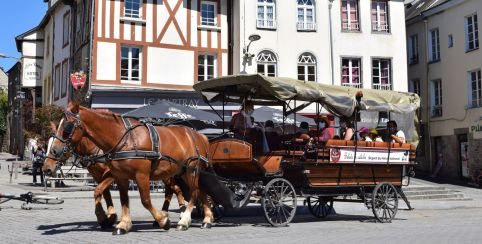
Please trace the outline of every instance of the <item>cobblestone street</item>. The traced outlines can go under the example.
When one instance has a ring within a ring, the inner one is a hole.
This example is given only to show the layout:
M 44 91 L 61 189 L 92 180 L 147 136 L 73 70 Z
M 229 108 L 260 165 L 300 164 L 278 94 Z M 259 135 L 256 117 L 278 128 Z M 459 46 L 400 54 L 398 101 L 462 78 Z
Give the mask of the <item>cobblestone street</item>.
M 297 215 L 289 227 L 275 228 L 268 226 L 264 219 L 259 205 L 251 205 L 222 219 L 222 223 L 218 223 L 210 230 L 200 230 L 200 218 L 195 218 L 191 228 L 184 232 L 174 230 L 175 224 L 171 230 L 165 231 L 152 227 L 152 217 L 142 206 L 137 192 L 129 191 L 133 226 L 132 232 L 124 236 L 111 236 L 112 229 L 103 230 L 97 225 L 94 213 L 92 191 L 49 192 L 48 194 L 62 197 L 66 203 L 59 205 L 36 205 L 33 210 L 23 210 L 19 201 L 11 201 L 1 204 L 0 214 L 2 221 L 0 231 L 0 240 L 4 243 L 131 243 L 147 242 L 186 243 L 192 242 L 201 243 L 299 243 L 303 242 L 344 243 L 481 243 L 480 224 L 482 220 L 481 194 L 479 189 L 466 188 L 464 194 L 473 200 L 453 201 L 435 201 L 427 200 L 411 201 L 416 210 L 408 211 L 402 203 L 393 223 L 383 224 L 375 222 L 371 211 L 366 209 L 361 203 L 334 203 L 336 214 L 324 219 L 317 219 L 311 216 L 306 208 L 300 202 Z M 1 193 L 18 194 L 29 191 L 42 192 L 42 188 L 38 186 L 34 187 L 29 184 L 31 180 L 31 175 L 21 175 L 9 185 L 9 174 L 4 163 L 0 172 Z M 162 193 L 153 193 L 153 200 L 159 208 L 163 202 Z M 174 224 L 178 218 L 175 200 L 170 215 Z M 113 195 L 117 213 L 120 213 L 118 193 L 114 191 Z

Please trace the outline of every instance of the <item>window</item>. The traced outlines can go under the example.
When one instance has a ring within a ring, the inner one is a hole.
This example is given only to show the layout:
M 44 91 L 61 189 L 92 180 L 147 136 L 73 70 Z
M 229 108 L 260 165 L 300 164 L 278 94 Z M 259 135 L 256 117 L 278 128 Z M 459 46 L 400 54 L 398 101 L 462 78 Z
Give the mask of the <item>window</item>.
M 391 60 L 389 59 L 373 59 L 372 64 L 372 83 L 373 89 L 384 90 L 391 90 Z
M 297 69 L 298 71 L 298 80 L 311 81 L 316 81 L 316 60 L 314 56 L 310 53 L 304 53 L 299 56 Z
M 307 31 L 314 30 L 316 29 L 315 18 L 315 10 L 314 5 L 312 0 L 298 0 L 297 3 L 298 4 L 297 11 L 298 20 L 297 25 L 297 29 L 303 31 Z
M 275 77 L 277 74 L 277 59 L 274 53 L 273 53 L 269 51 L 263 51 L 258 54 L 257 59 L 257 73 L 267 76 Z
M 452 48 L 453 46 L 453 36 L 454 35 L 450 34 L 448 36 L 448 48 Z
M 70 24 L 70 13 L 68 12 L 64 14 L 63 19 L 63 47 L 67 46 L 69 44 Z
M 358 4 L 358 0 L 342 0 L 341 12 L 342 18 L 342 30 L 347 31 L 359 31 L 360 29 L 359 23 Z
M 263 28 L 276 29 L 276 11 L 275 0 L 257 0 L 257 27 L 259 28 Z
M 62 98 L 66 96 L 67 94 L 67 88 L 69 83 L 68 66 L 68 60 L 65 60 L 62 64 L 62 70 L 61 85 L 61 96 Z
M 141 14 L 141 4 L 140 0 L 125 0 L 124 7 L 124 17 L 135 18 L 139 18 L 141 17 L 140 12 Z
M 208 26 L 216 26 L 216 3 L 214 2 L 209 2 L 203 1 L 201 4 L 201 25 Z
M 385 0 L 374 0 L 372 1 L 371 10 L 371 14 L 372 30 L 376 32 L 389 32 L 388 13 L 388 2 Z
M 439 34 L 439 30 L 438 28 L 436 29 L 430 30 L 429 37 L 429 61 L 431 62 L 435 62 L 440 60 L 440 49 Z
M 198 56 L 198 81 L 202 81 L 210 79 L 215 77 L 215 66 L 216 56 L 211 54 L 203 54 Z
M 361 72 L 361 59 L 357 58 L 343 58 L 342 61 L 341 83 L 342 86 L 350 86 L 360 88 L 362 88 L 362 83 L 360 79 L 361 77 L 360 70 Z
M 137 82 L 141 80 L 141 57 L 142 53 L 141 52 L 141 48 L 137 47 L 127 46 L 121 46 L 121 80 L 128 81 L 132 81 Z
M 61 73 L 60 64 L 59 64 L 55 67 L 54 88 L 54 100 L 58 100 L 60 95 L 61 83 Z
M 478 34 L 478 27 L 477 14 L 475 14 L 465 18 L 466 41 L 466 50 L 469 51 L 480 48 L 479 47 Z
M 474 108 L 478 107 L 482 107 L 482 100 L 481 75 L 481 71 L 480 69 L 478 70 L 469 72 L 468 74 L 469 84 L 469 107 Z
M 418 47 L 418 36 L 416 33 L 415 35 L 411 35 L 408 39 L 408 60 L 409 64 L 417 64 L 419 60 Z
M 418 79 L 414 79 L 409 81 L 409 92 L 415 93 L 420 96 L 421 95 L 420 84 L 420 80 Z
M 443 102 L 442 97 L 442 85 L 441 80 L 435 80 L 433 81 L 432 82 L 432 108 L 432 117 L 441 117 L 442 115 L 442 106 Z

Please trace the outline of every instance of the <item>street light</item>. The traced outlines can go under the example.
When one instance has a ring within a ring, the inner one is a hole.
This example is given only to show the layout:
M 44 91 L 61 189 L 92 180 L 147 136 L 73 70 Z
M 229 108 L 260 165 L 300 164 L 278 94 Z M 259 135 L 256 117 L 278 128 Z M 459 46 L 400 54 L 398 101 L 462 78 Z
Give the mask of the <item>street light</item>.
M 243 49 L 243 53 L 245 58 L 253 58 L 254 56 L 254 54 L 250 54 L 249 52 L 249 48 L 252 42 L 257 41 L 261 39 L 261 36 L 257 34 L 253 34 L 249 36 L 248 39 L 250 41 L 247 46 L 247 47 Z

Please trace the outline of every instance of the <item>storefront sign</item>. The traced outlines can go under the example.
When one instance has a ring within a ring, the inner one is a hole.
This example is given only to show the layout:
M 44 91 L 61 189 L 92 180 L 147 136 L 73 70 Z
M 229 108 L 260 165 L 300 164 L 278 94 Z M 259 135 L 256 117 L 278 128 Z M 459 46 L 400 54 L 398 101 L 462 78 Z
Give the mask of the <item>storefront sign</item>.
M 388 153 L 388 150 L 377 150 L 357 149 L 356 154 L 356 163 L 386 163 L 388 158 L 390 163 L 409 163 L 409 152 L 404 150 L 393 150 Z M 355 155 L 355 148 L 331 148 L 330 151 L 330 162 L 335 163 L 353 163 Z
M 198 107 L 200 103 L 201 99 L 191 98 L 168 98 L 164 99 L 156 98 L 145 98 L 144 100 L 144 104 L 146 105 L 154 103 L 157 101 L 162 100 L 164 100 L 175 103 L 180 105 L 187 106 L 195 108 L 199 108 Z
M 42 72 L 42 64 L 43 60 L 41 59 L 34 59 L 24 58 L 23 61 L 23 66 L 22 71 L 23 75 L 22 84 L 23 87 L 32 87 L 41 86 Z
M 470 131 L 473 135 L 473 138 L 476 139 L 481 139 L 482 137 L 482 124 L 474 124 L 470 127 Z

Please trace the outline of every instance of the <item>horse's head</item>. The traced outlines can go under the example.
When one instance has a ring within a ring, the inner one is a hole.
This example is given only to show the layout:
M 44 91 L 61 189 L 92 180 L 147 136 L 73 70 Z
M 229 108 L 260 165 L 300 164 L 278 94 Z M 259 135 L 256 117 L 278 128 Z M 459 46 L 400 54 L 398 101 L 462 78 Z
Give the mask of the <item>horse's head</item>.
M 80 115 L 79 104 L 72 104 L 70 101 L 68 107 L 63 116 L 57 129 L 53 128 L 55 131 L 53 136 L 49 141 L 48 149 L 47 150 L 48 156 L 44 163 L 43 170 L 47 174 L 55 172 L 58 163 L 66 161 L 72 154 L 74 148 L 76 148 L 82 140 L 84 132 L 81 125 Z

